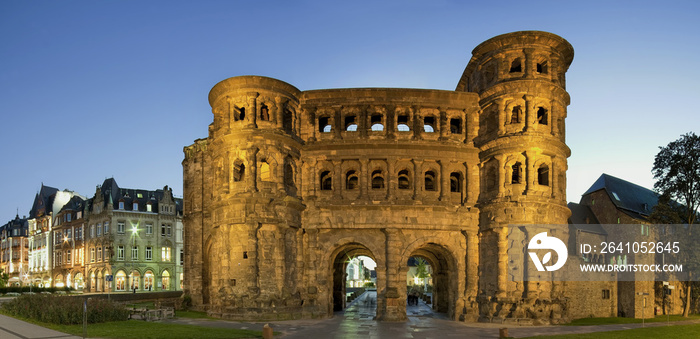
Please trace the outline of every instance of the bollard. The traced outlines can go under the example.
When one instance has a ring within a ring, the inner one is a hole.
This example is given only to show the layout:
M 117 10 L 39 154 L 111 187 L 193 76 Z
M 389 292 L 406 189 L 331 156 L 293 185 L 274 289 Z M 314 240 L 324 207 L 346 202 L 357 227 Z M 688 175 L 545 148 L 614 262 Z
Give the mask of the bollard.
M 499 338 L 509 338 L 508 333 L 508 329 L 506 328 L 500 328 L 499 331 Z
M 265 324 L 262 332 L 263 339 L 272 339 L 273 337 L 273 329 L 268 325 L 270 324 Z

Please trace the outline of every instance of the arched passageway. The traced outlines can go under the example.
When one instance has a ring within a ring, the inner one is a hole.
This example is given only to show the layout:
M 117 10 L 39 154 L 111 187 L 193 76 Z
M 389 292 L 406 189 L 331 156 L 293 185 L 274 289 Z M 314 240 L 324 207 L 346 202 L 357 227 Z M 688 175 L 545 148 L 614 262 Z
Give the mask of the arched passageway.
M 458 280 L 455 260 L 446 248 L 434 243 L 428 243 L 411 252 L 405 263 L 407 307 L 407 312 L 414 306 L 428 305 L 435 312 L 440 313 L 434 316 L 454 318 L 456 294 L 458 290 L 457 285 Z M 432 315 L 432 312 L 423 312 L 422 315 Z
M 367 272 L 370 267 L 376 267 L 376 261 L 374 256 L 368 248 L 358 243 L 350 243 L 339 248 L 331 254 L 332 262 L 331 268 L 333 289 L 332 298 L 333 312 L 341 311 L 345 309 L 348 303 L 348 291 L 358 291 L 358 298 L 366 280 L 372 281 L 371 273 Z M 376 274 L 373 283 L 376 284 Z M 369 274 L 369 277 L 365 276 Z

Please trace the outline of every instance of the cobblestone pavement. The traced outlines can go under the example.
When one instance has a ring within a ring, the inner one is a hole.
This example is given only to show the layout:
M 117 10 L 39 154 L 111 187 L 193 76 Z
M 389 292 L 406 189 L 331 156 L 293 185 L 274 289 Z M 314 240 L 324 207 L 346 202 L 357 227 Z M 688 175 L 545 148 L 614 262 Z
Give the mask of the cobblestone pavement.
M 442 314 L 433 312 L 431 308 L 420 300 L 418 306 L 407 306 L 408 321 L 402 322 L 381 322 L 373 319 L 376 313 L 376 292 L 367 292 L 351 303 L 345 311 L 336 313 L 334 317 L 329 319 L 300 320 L 269 322 L 274 331 L 282 334 L 275 338 L 294 339 L 306 339 L 329 338 L 338 339 L 413 338 L 417 339 L 464 338 L 499 338 L 499 328 L 506 327 L 501 324 L 463 323 L 449 320 Z M 532 336 L 583 333 L 622 330 L 642 327 L 641 324 L 622 324 L 618 325 L 582 326 L 534 326 L 512 327 L 508 329 L 510 337 L 520 338 Z M 192 319 L 174 319 L 167 322 L 172 322 L 204 326 L 262 330 L 264 323 L 249 323 Z M 674 324 L 698 324 L 700 320 L 677 322 Z M 645 324 L 649 327 L 667 326 L 666 323 Z

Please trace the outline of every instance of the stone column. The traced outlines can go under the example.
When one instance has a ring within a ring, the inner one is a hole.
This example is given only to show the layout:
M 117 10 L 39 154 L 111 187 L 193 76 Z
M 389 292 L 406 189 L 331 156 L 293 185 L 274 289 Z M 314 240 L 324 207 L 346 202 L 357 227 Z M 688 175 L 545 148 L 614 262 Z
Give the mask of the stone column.
M 342 137 L 341 131 L 343 130 L 343 123 L 342 119 L 341 108 L 339 107 L 334 109 L 333 128 L 335 139 L 341 139 Z
M 301 109 L 300 107 L 297 109 L 292 110 L 294 114 L 293 117 L 294 134 L 298 136 L 301 136 L 301 124 L 303 113 L 299 110 Z
M 308 125 L 309 127 L 310 125 L 309 141 L 313 142 L 317 140 L 316 137 L 317 130 L 318 128 L 315 115 L 316 108 L 314 107 L 308 107 L 305 109 Z
M 443 161 L 441 160 L 437 162 L 440 166 L 440 191 L 439 200 L 444 201 L 448 200 L 450 189 L 450 180 L 448 170 L 448 166 L 449 162 Z
M 533 54 L 534 54 L 535 49 L 533 48 L 525 48 L 523 51 L 525 55 L 524 69 L 525 73 L 525 78 L 529 79 L 534 78 L 534 74 L 536 71 L 534 56 Z
M 260 95 L 256 92 L 248 92 L 246 97 L 247 101 L 247 107 L 246 112 L 245 119 L 248 123 L 246 127 L 256 127 L 256 119 L 258 112 L 257 106 L 257 102 L 256 98 Z
M 493 228 L 493 231 L 497 233 L 498 238 L 497 247 L 498 251 L 497 266 L 497 288 L 496 297 L 501 298 L 506 297 L 507 293 L 507 266 L 508 262 L 507 245 L 507 241 L 508 227 L 500 226 L 500 224 L 497 228 Z
M 551 164 L 549 172 L 549 175 L 551 179 L 551 197 L 555 199 L 559 199 L 559 176 L 557 175 L 558 167 L 558 156 L 551 156 Z
M 445 133 L 446 127 L 446 122 L 447 118 L 445 109 L 441 107 L 438 107 L 439 112 L 437 125 L 439 129 L 439 140 L 443 140 L 445 138 L 446 132 Z
M 466 287 L 465 292 L 467 298 L 473 300 L 476 298 L 478 291 L 478 282 L 479 274 L 478 270 L 479 262 L 479 246 L 478 231 L 474 230 L 466 233 L 467 247 L 467 257 Z
M 500 136 L 505 134 L 505 127 L 507 116 L 505 110 L 506 110 L 505 103 L 505 99 L 501 98 L 498 99 L 494 101 L 497 108 L 498 116 L 498 135 Z
M 414 189 L 413 199 L 418 199 L 422 196 L 421 192 L 418 187 L 419 187 L 420 180 L 422 177 L 422 163 L 424 163 L 420 160 L 412 160 L 412 161 L 414 165 L 414 174 L 413 191 Z
M 371 173 L 368 172 L 368 164 L 369 160 L 363 157 L 360 161 L 361 167 L 359 175 L 360 194 L 359 197 L 361 199 L 367 199 L 368 188 L 370 189 L 368 182 L 369 180 L 371 183 Z
M 368 136 L 368 110 L 371 108 L 368 106 L 365 106 L 361 107 L 360 111 L 357 116 L 358 120 L 357 122 L 358 126 L 358 130 L 360 137 L 365 138 Z
M 387 171 L 386 178 L 387 192 L 386 199 L 390 201 L 393 197 L 394 190 L 399 188 L 393 183 L 398 183 L 397 177 L 397 173 L 395 173 L 395 166 L 396 160 L 392 158 L 387 158 Z
M 534 97 L 530 95 L 526 95 L 522 97 L 525 99 L 525 126 L 524 130 L 528 132 L 531 128 L 536 117 L 537 116 L 533 117 L 536 113 L 533 102 Z
M 257 148 L 247 149 L 247 154 L 249 170 L 249 174 L 246 180 L 247 191 L 249 190 L 253 192 L 257 192 L 257 154 L 259 150 Z
M 395 116 L 396 106 L 394 105 L 387 105 L 386 110 L 387 114 L 385 116 L 385 134 L 388 139 L 395 139 L 396 119 L 396 114 Z
M 504 160 L 504 155 L 500 154 L 495 156 L 496 162 L 497 160 L 498 172 L 498 180 L 497 184 L 498 190 L 498 196 L 500 197 L 504 195 L 505 191 L 505 184 L 507 179 L 506 176 Z
M 550 105 L 550 133 L 555 136 L 558 136 L 558 119 L 559 111 L 557 105 L 558 107 L 556 100 L 551 100 Z
M 284 109 L 284 100 L 280 96 L 276 96 L 278 97 L 275 97 L 276 108 L 274 113 L 272 117 L 273 122 L 275 123 L 278 129 L 283 129 Z
M 380 320 L 389 321 L 402 321 L 406 320 L 406 302 L 405 293 L 401 292 L 405 289 L 405 277 L 400 277 L 400 263 L 402 259 L 400 249 L 404 248 L 400 240 L 399 229 L 383 229 L 386 236 L 386 289 L 384 294 L 385 304 L 385 310 Z
M 423 125 L 422 124 L 420 116 L 420 106 L 416 105 L 415 105 L 411 107 L 412 115 L 412 122 L 413 138 L 416 140 L 420 140 L 422 139 L 421 134 Z
M 345 188 L 345 183 L 342 179 L 343 176 L 341 172 L 341 160 L 332 160 L 333 168 L 333 179 L 334 183 L 332 188 L 333 190 L 333 194 L 335 198 L 339 198 L 342 196 L 342 192 Z

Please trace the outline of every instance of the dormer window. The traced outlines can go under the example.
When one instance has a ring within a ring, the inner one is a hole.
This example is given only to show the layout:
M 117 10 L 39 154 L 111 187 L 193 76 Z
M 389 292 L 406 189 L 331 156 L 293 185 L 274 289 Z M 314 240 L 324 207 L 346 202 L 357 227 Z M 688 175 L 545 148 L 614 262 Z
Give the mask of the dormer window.
M 146 205 L 146 208 L 147 212 L 152 212 L 152 205 L 149 201 Z
M 138 211 L 139 209 L 138 202 L 134 202 L 132 208 L 133 206 L 132 210 L 134 211 Z
M 124 205 L 124 201 L 119 201 L 118 205 L 118 209 L 123 210 L 125 208 Z

